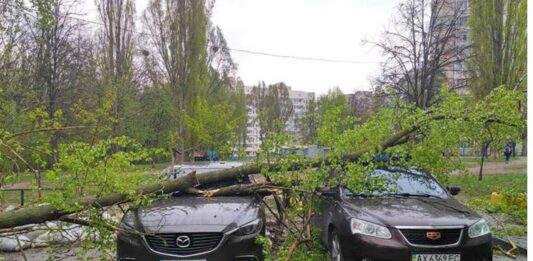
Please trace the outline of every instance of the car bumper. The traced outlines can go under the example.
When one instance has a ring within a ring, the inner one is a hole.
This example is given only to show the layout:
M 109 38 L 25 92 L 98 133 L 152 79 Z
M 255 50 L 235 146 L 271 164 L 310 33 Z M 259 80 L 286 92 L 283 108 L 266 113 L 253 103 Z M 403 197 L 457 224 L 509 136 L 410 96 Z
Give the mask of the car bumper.
M 257 244 L 255 240 L 255 235 L 245 236 L 238 236 L 228 235 L 223 238 L 221 243 L 213 250 L 204 254 L 182 257 L 157 253 L 150 249 L 144 240 L 139 236 L 133 235 L 129 235 L 122 233 L 117 233 L 117 258 L 119 261 L 126 260 L 188 260 L 205 260 L 209 261 L 214 260 L 249 261 L 262 260 L 262 249 L 261 245 Z
M 390 239 L 381 239 L 373 237 L 361 235 L 346 235 L 340 241 L 345 260 L 384 261 L 411 261 L 413 254 L 447 254 L 452 253 L 461 255 L 461 261 L 492 261 L 492 243 L 491 236 L 488 235 L 473 239 L 469 239 L 463 238 L 459 245 L 451 247 L 416 247 L 411 245 L 402 238 L 395 236 Z

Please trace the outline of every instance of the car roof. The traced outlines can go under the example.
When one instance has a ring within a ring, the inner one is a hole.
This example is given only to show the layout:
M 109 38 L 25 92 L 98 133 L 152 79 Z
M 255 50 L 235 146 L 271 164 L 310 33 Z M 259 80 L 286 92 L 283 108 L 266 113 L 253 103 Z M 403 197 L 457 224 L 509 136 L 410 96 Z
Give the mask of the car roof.
M 428 173 L 417 170 L 413 168 L 409 169 L 408 169 L 401 167 L 391 167 L 389 168 L 381 168 L 377 169 L 377 170 L 389 172 L 394 172 L 407 174 L 414 175 L 429 177 L 432 177 L 432 175 Z
M 181 164 L 175 164 L 177 165 L 167 167 L 163 172 L 163 174 L 167 175 L 172 173 L 177 170 L 181 173 L 178 174 L 181 175 L 196 171 L 197 174 L 212 172 L 227 169 L 243 166 L 243 162 L 231 162 L 217 161 L 215 162 L 196 162 Z

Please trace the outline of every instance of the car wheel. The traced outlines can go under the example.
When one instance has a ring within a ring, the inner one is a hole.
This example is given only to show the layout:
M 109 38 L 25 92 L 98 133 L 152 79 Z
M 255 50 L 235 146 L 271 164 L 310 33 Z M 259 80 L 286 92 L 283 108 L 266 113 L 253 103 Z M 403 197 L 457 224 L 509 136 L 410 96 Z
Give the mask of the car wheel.
M 330 234 L 329 239 L 329 246 L 330 260 L 333 261 L 343 261 L 342 250 L 341 250 L 339 238 L 334 229 Z

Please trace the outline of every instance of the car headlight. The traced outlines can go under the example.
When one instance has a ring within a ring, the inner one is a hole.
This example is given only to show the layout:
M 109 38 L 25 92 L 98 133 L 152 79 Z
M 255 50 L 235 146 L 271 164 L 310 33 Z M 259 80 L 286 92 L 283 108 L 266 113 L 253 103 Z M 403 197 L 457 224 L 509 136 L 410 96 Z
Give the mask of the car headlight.
M 468 236 L 471 238 L 473 238 L 485 235 L 490 233 L 490 229 L 487 223 L 484 219 L 481 219 L 481 220 L 474 224 L 468 228 Z
M 259 218 L 257 219 L 252 221 L 244 225 L 237 229 L 234 233 L 235 235 L 242 236 L 254 234 L 258 233 L 262 229 L 263 225 L 263 221 Z
M 119 224 L 119 228 L 120 227 L 125 230 L 135 230 L 135 226 L 134 217 L 131 211 L 129 212 L 127 212 Z
M 360 234 L 377 237 L 379 238 L 390 239 L 392 236 L 388 228 L 385 227 L 380 225 L 375 224 L 361 220 L 353 218 L 351 220 L 351 232 L 354 234 Z

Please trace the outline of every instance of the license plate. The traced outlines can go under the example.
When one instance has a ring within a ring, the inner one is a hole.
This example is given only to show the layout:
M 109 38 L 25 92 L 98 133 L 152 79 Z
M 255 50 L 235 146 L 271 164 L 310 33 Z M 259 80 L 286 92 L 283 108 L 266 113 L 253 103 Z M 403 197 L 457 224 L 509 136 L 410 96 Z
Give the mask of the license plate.
M 459 261 L 461 260 L 460 255 L 461 254 L 413 254 L 411 260 L 412 261 Z
M 206 259 L 161 259 L 158 261 L 206 261 Z

